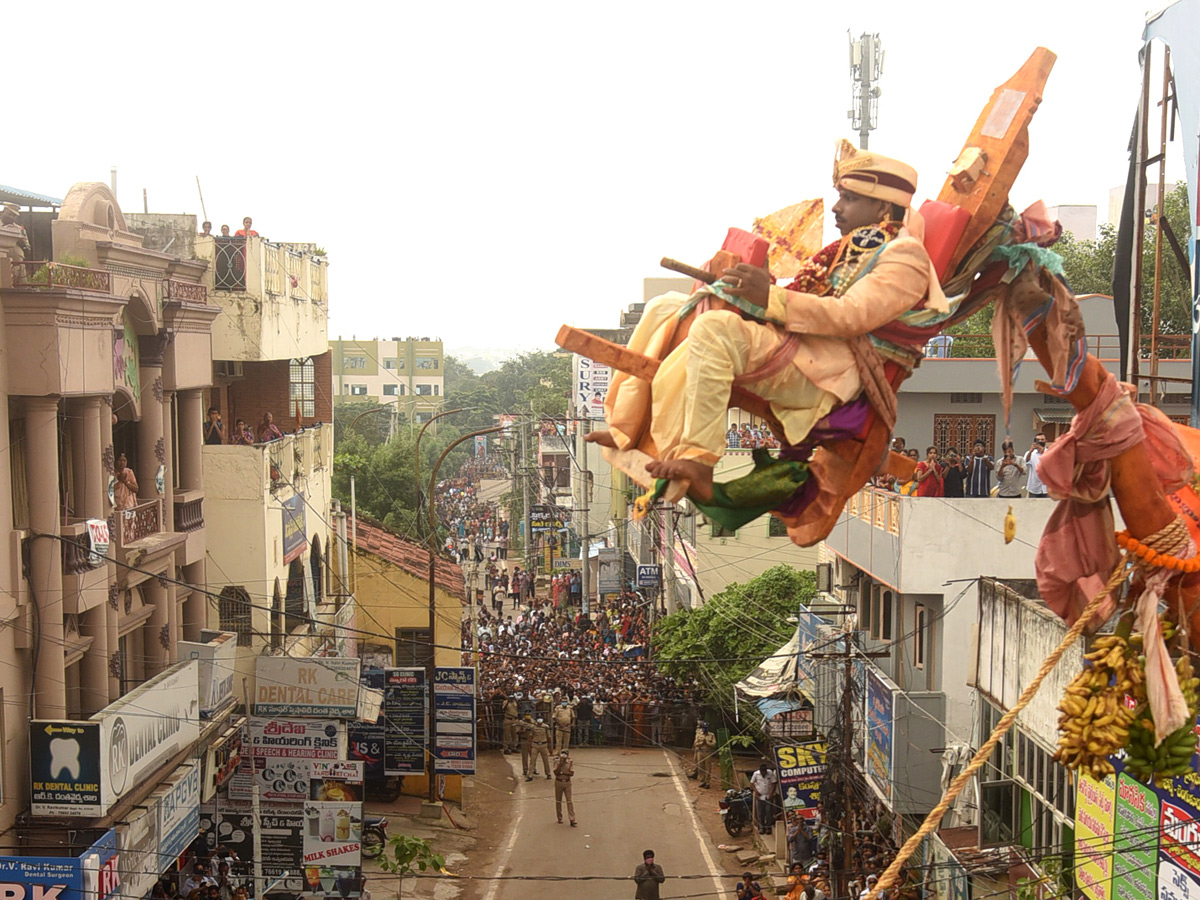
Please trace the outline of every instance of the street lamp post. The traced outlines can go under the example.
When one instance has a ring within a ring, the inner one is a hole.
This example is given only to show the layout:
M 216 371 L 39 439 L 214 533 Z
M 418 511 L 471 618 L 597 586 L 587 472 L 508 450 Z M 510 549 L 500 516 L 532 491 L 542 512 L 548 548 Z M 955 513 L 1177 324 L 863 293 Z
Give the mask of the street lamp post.
M 435 584 L 437 540 L 434 505 L 432 501 L 438 471 L 446 456 L 456 447 L 463 442 L 476 437 L 501 431 L 504 426 L 495 426 L 461 436 L 447 446 L 436 461 L 431 471 L 428 494 L 428 524 L 427 549 L 429 556 L 428 580 L 429 586 L 429 600 L 428 623 L 430 650 L 426 666 L 426 682 L 430 693 L 429 712 L 429 741 L 432 746 L 433 732 L 434 648 L 434 640 L 436 624 L 436 607 Z M 437 802 L 433 752 L 431 748 L 426 755 L 426 772 L 428 780 L 430 802 Z M 466 599 L 469 604 L 474 604 L 474 597 L 468 592 Z
M 473 411 L 477 408 L 464 407 L 440 412 L 423 423 L 416 436 L 414 450 L 414 478 L 417 494 L 416 500 L 417 526 L 419 535 L 422 502 L 421 489 L 420 466 L 420 457 L 419 450 L 421 439 L 429 425 L 440 418 L 461 412 Z

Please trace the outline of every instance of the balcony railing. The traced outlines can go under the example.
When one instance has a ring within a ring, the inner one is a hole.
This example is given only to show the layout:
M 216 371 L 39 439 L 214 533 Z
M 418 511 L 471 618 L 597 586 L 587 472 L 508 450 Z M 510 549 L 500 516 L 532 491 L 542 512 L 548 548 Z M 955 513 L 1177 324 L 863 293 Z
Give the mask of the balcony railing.
M 93 569 L 90 545 L 85 526 L 81 530 L 64 528 L 61 538 L 63 575 L 67 576 L 78 575 Z M 77 533 L 71 533 L 72 529 Z
M 133 508 L 119 512 L 119 523 L 121 546 L 126 547 L 135 542 L 162 532 L 162 505 L 160 500 L 143 501 Z
M 195 491 L 186 492 L 182 491 L 175 494 L 173 516 L 175 533 L 182 533 L 196 531 L 204 527 L 203 504 L 203 495 Z
M 200 304 L 207 304 L 207 289 L 205 285 L 191 282 L 186 282 L 167 278 L 164 282 L 164 291 L 166 300 Z
M 246 237 L 214 237 L 214 286 L 216 290 L 242 292 L 246 291 Z
M 112 282 L 111 273 L 102 270 L 63 264 L 52 261 L 24 261 L 13 266 L 13 282 L 16 287 L 51 289 L 61 287 L 107 294 L 111 293 Z
M 931 339 L 925 347 L 926 358 L 931 360 L 944 359 L 994 359 L 996 354 L 991 334 L 944 334 Z M 1185 360 L 1191 357 L 1190 335 L 1159 334 L 1157 341 L 1157 355 L 1160 360 Z M 1090 334 L 1086 336 L 1087 351 L 1101 360 L 1115 360 L 1121 357 L 1121 338 L 1115 334 Z M 1151 350 L 1151 338 L 1142 334 L 1140 344 L 1142 359 L 1149 359 Z

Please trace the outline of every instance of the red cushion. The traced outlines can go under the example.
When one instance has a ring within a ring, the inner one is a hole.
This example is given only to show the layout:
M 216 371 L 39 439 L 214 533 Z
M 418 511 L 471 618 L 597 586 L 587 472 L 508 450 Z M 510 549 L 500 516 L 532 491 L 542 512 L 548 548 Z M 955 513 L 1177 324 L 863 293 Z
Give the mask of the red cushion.
M 921 205 L 920 212 L 925 221 L 925 232 L 924 245 L 933 263 L 939 280 L 944 279 L 953 253 L 959 242 L 970 219 L 970 213 L 963 208 L 935 200 L 927 200 Z
M 756 235 L 738 228 L 730 228 L 721 249 L 735 253 L 740 257 L 741 261 L 760 268 L 766 262 L 769 245 L 768 241 Z

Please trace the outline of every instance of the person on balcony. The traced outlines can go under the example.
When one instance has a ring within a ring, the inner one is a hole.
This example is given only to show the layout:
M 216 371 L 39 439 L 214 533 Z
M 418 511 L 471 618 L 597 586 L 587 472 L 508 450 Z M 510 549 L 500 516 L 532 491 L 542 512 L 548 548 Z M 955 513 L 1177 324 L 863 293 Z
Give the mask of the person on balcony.
M 132 469 L 127 467 L 127 458 L 123 453 L 116 457 L 114 468 L 114 476 L 113 499 L 115 511 L 119 511 L 132 509 L 138 505 L 138 485 L 136 477 Z
M 273 423 L 273 414 L 269 411 L 264 413 L 262 421 L 258 429 L 257 438 L 257 443 L 265 443 L 282 439 L 283 435 L 280 429 Z
M 209 220 L 202 223 L 202 230 L 198 236 L 213 237 L 212 230 L 212 224 Z
M 225 224 L 221 225 L 221 236 L 226 238 L 231 236 L 230 233 L 230 226 Z
M 260 236 L 258 232 L 252 229 L 252 218 L 248 216 L 243 219 L 243 227 L 236 232 L 234 236 L 241 237 L 253 237 Z
M 255 436 L 252 430 L 247 427 L 244 419 L 239 418 L 235 420 L 235 425 L 230 436 L 230 444 L 237 445 L 252 446 L 255 442 Z
M 213 406 L 208 408 L 208 417 L 204 427 L 204 443 L 211 445 L 220 444 L 224 443 L 224 439 L 223 424 L 217 407 Z

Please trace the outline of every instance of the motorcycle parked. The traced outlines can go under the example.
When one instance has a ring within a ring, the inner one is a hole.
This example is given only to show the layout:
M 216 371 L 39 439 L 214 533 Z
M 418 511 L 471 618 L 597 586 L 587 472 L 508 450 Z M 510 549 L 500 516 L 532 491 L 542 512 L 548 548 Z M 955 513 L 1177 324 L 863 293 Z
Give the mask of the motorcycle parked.
M 733 837 L 738 837 L 745 828 L 752 822 L 753 810 L 753 788 L 728 789 L 724 797 L 719 802 L 720 813 L 727 833 Z
M 364 816 L 361 843 L 361 853 L 364 858 L 375 859 L 381 855 L 388 841 L 387 829 L 388 821 L 385 817 Z

